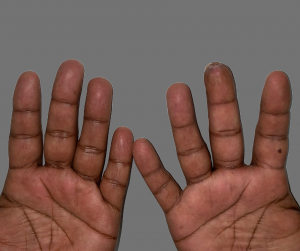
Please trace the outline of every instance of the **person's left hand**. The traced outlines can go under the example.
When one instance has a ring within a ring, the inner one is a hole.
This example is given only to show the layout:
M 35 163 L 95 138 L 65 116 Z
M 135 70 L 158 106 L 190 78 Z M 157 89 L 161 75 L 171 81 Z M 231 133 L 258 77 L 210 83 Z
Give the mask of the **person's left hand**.
M 299 206 L 293 197 L 289 187 L 285 166 L 288 150 L 288 135 L 291 99 L 291 91 L 288 78 L 285 73 L 278 71 L 273 72 L 267 77 L 261 100 L 261 108 L 254 141 L 252 160 L 249 166 L 244 163 L 244 147 L 242 129 L 233 75 L 229 67 L 223 64 L 215 62 L 207 66 L 204 76 L 207 96 L 211 155 L 202 137 L 198 126 L 191 93 L 189 87 L 181 82 L 173 85 L 167 90 L 167 102 L 169 115 L 178 158 L 188 185 L 182 190 L 170 174 L 163 166 L 155 150 L 147 139 L 139 139 L 134 143 L 133 152 L 135 162 L 144 179 L 163 210 L 174 242 L 179 251 L 218 251 L 222 250 L 281 251 L 300 251 L 300 210 Z
M 13 110 L 9 143 L 9 169 L 6 181 L 0 199 L 0 251 L 23 250 L 94 250 L 109 251 L 114 250 L 117 244 L 119 234 L 125 194 L 129 179 L 132 160 L 132 151 L 133 137 L 131 131 L 127 128 L 118 128 L 114 134 L 107 168 L 101 178 L 105 159 L 111 110 L 112 94 L 112 86 L 106 79 L 96 78 L 91 80 L 88 86 L 83 128 L 78 142 L 78 112 L 84 69 L 78 61 L 68 60 L 59 67 L 53 88 L 43 151 L 43 137 L 41 125 L 41 97 L 39 79 L 34 72 L 26 72 L 21 75 L 16 86 L 13 101 Z M 43 152 L 45 160 L 43 165 Z

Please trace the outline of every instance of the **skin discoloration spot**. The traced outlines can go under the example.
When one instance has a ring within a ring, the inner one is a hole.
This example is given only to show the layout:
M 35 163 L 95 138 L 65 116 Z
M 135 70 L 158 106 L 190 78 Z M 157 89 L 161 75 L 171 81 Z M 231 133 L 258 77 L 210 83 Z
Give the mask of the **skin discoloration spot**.
M 280 149 L 279 148 L 278 153 L 281 153 L 283 151 Z

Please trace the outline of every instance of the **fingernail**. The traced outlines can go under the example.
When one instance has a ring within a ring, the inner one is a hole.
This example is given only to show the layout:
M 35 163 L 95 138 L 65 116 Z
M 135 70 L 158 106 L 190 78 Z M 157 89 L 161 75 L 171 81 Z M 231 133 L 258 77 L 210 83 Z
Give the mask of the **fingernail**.
M 221 65 L 223 64 L 220 62 L 213 62 L 209 63 L 207 66 L 206 64 L 205 71 L 212 66 Z

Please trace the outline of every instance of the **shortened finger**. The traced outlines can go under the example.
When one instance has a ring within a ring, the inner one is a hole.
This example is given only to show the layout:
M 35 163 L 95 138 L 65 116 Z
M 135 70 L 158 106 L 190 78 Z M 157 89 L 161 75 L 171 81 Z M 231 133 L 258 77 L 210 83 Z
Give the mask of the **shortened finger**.
M 181 197 L 181 189 L 172 176 L 166 170 L 163 166 L 155 150 L 149 141 L 142 138 L 135 141 L 133 147 L 133 155 L 136 165 L 144 179 L 146 183 L 160 205 L 163 211 L 166 213 L 170 212 L 179 202 Z
M 13 109 L 9 142 L 9 164 L 10 168 L 14 169 L 32 166 L 33 165 L 37 166 L 42 164 L 43 141 L 42 136 L 41 113 L 41 93 L 39 77 L 35 72 L 24 72 L 19 78 L 16 85 L 13 100 Z
M 95 180 L 98 183 L 102 172 L 106 154 L 108 134 L 111 114 L 112 100 L 112 87 L 108 80 L 101 78 L 94 78 L 89 82 L 85 107 L 83 126 L 80 138 L 77 145 L 73 166 L 74 170 L 80 175 L 86 178 Z
M 204 80 L 206 88 L 209 122 L 209 131 L 214 168 L 233 168 L 242 166 L 244 163 L 244 148 L 242 130 L 236 93 L 234 79 L 231 71 L 229 67 L 220 63 L 215 62 L 207 65 L 204 75 Z
M 49 109 L 48 122 L 45 137 L 45 148 L 44 152 L 46 165 L 59 168 L 70 167 L 72 163 L 76 146 L 78 134 L 78 116 L 79 100 L 81 92 L 84 68 L 81 63 L 75 60 L 68 60 L 61 64 L 58 70 L 53 87 L 51 103 Z
M 182 83 L 175 83 L 167 90 L 167 103 L 169 116 L 177 152 L 177 155 L 184 174 L 188 184 L 201 181 L 210 175 L 211 171 L 211 159 L 206 145 L 200 133 L 197 122 L 191 92 L 188 86 Z
M 280 169 L 284 169 L 288 151 L 288 137 L 290 116 L 291 96 L 290 82 L 286 74 L 280 71 L 274 71 L 267 76 L 264 88 L 262 94 L 259 119 L 257 124 L 253 149 L 253 153 L 252 164 L 262 166 L 269 168 Z
M 123 207 L 124 201 L 128 186 L 133 156 L 132 158 L 133 137 L 132 133 L 129 128 L 123 127 L 119 127 L 115 132 L 113 136 L 110 153 L 108 165 L 104 173 L 100 183 L 100 189 L 103 199 L 109 203 L 112 207 L 121 212 Z

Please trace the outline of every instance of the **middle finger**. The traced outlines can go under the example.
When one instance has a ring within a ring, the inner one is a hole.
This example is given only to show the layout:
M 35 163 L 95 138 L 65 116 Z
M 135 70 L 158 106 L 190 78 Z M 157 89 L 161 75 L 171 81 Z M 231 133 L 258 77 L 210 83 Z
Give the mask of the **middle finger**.
M 210 63 L 205 70 L 204 79 L 206 89 L 208 109 L 209 125 L 209 133 L 213 158 L 214 168 L 233 168 L 241 166 L 244 164 L 244 150 L 242 130 L 234 81 L 231 70 L 226 65 L 219 63 Z
M 55 81 L 53 86 L 52 97 L 49 110 L 48 121 L 45 136 L 45 148 L 44 152 L 45 160 L 45 165 L 60 168 L 71 167 L 74 155 L 78 134 L 78 116 L 79 100 L 81 92 L 84 69 L 81 63 L 75 60 L 68 60 L 61 64 L 58 70 Z

